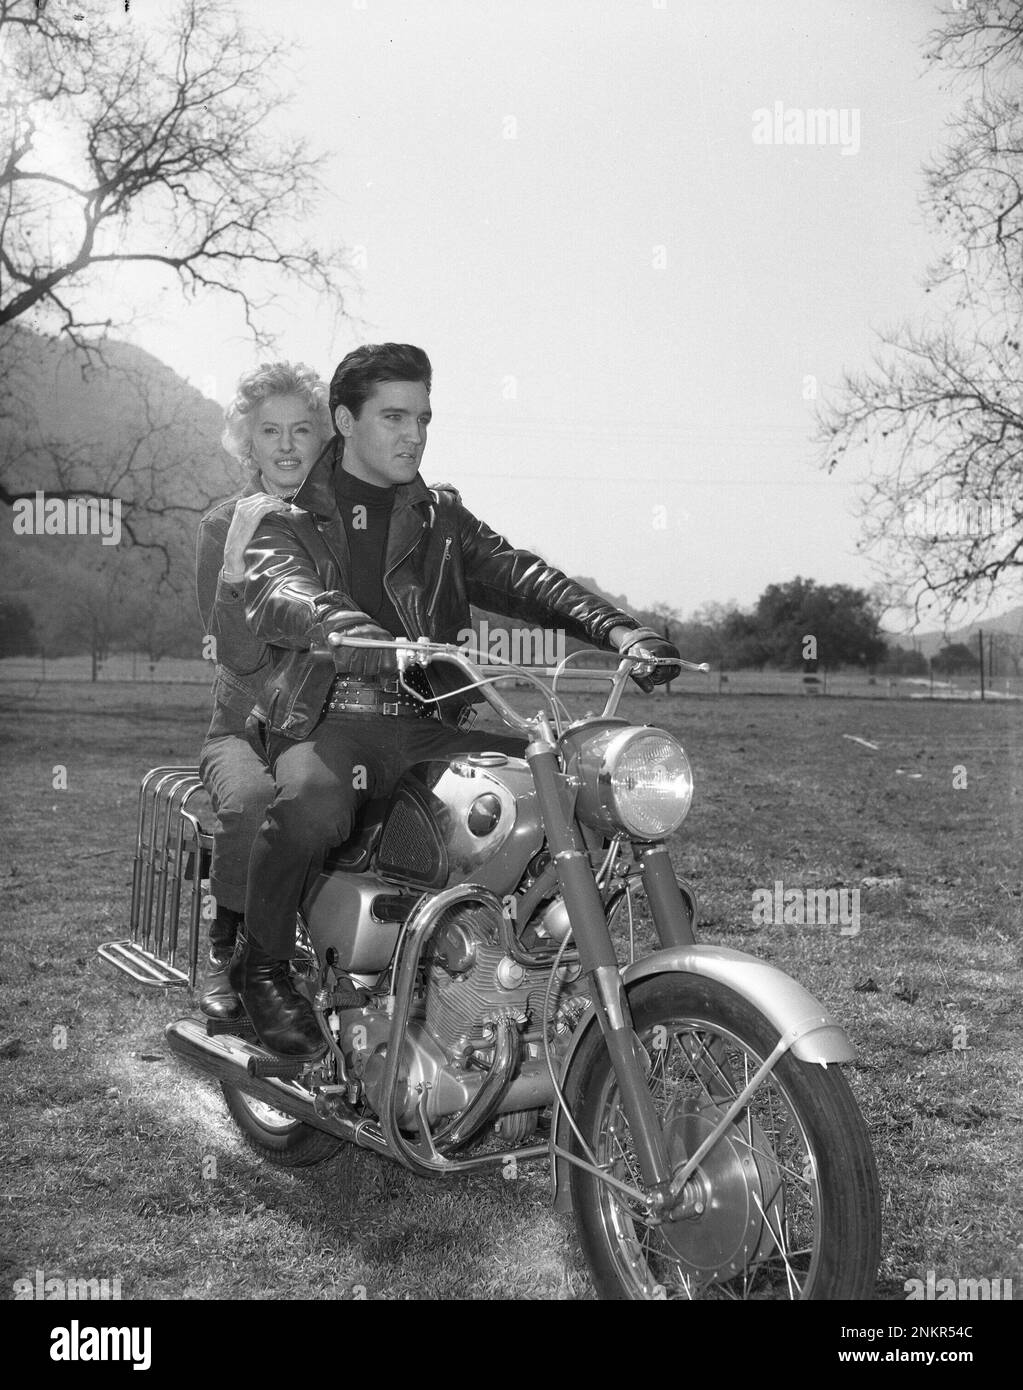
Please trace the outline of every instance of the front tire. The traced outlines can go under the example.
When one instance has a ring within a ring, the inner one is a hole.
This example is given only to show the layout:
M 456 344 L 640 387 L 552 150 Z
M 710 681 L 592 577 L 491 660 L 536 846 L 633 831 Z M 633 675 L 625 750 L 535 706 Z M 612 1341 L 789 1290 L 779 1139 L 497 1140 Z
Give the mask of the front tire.
M 250 1147 L 270 1162 L 283 1167 L 301 1167 L 314 1165 L 333 1157 L 344 1142 L 280 1111 L 227 1083 L 221 1083 L 227 1107 Z
M 599 1297 L 614 1299 L 864 1299 L 872 1296 L 880 1245 L 880 1208 L 876 1169 L 864 1122 L 847 1083 L 836 1066 L 803 1063 L 787 1052 L 696 1168 L 697 1195 L 687 1214 L 655 1224 L 628 1207 L 628 1200 L 580 1166 L 571 1165 L 571 1190 L 578 1231 Z M 710 1133 L 777 1043 L 779 1033 L 751 1003 L 723 985 L 697 976 L 676 974 L 640 981 L 628 991 L 635 1029 L 650 1065 L 648 1079 L 676 1171 Z M 573 1064 L 568 1093 L 578 1125 L 597 1162 L 620 1180 L 639 1187 L 638 1164 L 602 1033 L 593 1025 Z M 572 1150 L 583 1156 L 573 1135 Z

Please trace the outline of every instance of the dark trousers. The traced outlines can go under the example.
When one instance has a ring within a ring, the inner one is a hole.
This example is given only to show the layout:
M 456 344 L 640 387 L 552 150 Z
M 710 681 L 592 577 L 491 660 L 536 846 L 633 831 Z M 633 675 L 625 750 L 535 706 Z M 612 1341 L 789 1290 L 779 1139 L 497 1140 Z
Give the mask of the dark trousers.
M 249 866 L 245 916 L 247 931 L 254 944 L 275 960 L 290 958 L 294 948 L 296 914 L 305 893 L 320 872 L 327 849 L 349 838 L 358 808 L 370 798 L 387 795 L 406 769 L 420 761 L 490 750 L 522 757 L 526 740 L 515 736 L 484 731 L 464 732 L 435 720 L 340 712 L 326 716 L 307 739 L 299 742 L 272 735 L 268 753 L 277 791 L 254 842 Z
M 218 906 L 241 913 L 245 908 L 246 881 L 252 846 L 274 795 L 274 781 L 269 770 L 241 732 L 216 732 L 219 726 L 216 717 L 201 751 L 199 771 L 217 817 L 210 874 L 211 891 Z M 215 934 L 211 929 L 211 939 L 216 946 Z

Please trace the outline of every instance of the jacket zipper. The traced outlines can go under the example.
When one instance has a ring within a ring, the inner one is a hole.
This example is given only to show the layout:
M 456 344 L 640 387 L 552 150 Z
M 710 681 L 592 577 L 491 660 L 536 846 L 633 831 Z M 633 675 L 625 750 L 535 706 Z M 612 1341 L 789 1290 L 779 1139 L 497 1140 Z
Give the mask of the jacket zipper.
M 406 631 L 411 634 L 414 625 L 410 625 L 408 619 L 409 615 L 390 586 L 389 579 L 390 574 L 412 554 L 419 543 L 419 539 L 402 555 L 395 560 L 385 572 L 383 576 L 383 587 L 395 608 L 396 612 L 401 616 L 406 626 Z M 423 522 L 424 529 L 427 523 Z
M 432 620 L 439 598 L 445 569 L 452 546 L 452 537 L 446 538 L 438 575 L 433 594 L 427 609 L 427 618 Z

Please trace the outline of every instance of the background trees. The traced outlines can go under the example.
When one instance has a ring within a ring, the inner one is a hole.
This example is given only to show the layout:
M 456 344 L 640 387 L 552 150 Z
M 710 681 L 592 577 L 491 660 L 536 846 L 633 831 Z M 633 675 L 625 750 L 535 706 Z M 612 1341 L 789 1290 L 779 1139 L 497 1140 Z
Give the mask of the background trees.
M 284 97 L 274 78 L 285 55 L 275 41 L 242 30 L 228 0 L 187 0 L 167 12 L 161 33 L 123 18 L 119 6 L 76 6 L 57 0 L 0 0 L 0 504 L 45 491 L 49 497 L 95 496 L 120 500 L 123 538 L 116 553 L 89 540 L 0 536 L 11 587 L 34 614 L 37 637 L 46 651 L 92 649 L 94 663 L 111 643 L 134 639 L 148 651 L 200 649 L 192 579 L 196 523 L 213 500 L 233 492 L 241 480 L 218 445 L 222 411 L 152 357 L 115 339 L 138 313 L 128 294 L 111 290 L 113 270 L 143 267 L 159 282 L 175 276 L 185 296 L 213 295 L 238 308 L 252 340 L 269 348 L 268 310 L 285 290 L 305 289 L 340 314 L 346 266 L 342 250 L 312 245 L 303 234 L 307 214 L 321 194 L 317 161 L 303 142 L 277 134 Z
M 273 72 L 283 57 L 280 45 L 243 30 L 225 0 L 183 0 L 158 39 L 143 36 L 138 25 L 74 13 L 74 8 L 25 0 L 0 0 L 0 44 L 3 54 L 4 97 L 0 103 L 0 327 L 29 318 L 33 326 L 62 330 L 87 343 L 89 329 L 116 327 L 130 308 L 89 317 L 89 283 L 102 268 L 140 263 L 174 271 L 186 293 L 216 292 L 239 305 L 256 340 L 268 341 L 261 314 L 283 284 L 301 284 L 341 310 L 339 279 L 345 261 L 339 250 L 324 251 L 302 238 L 303 218 L 321 192 L 315 159 L 302 141 L 274 137 L 271 119 L 283 103 Z
M 953 643 L 945 646 L 932 660 L 932 666 L 935 672 L 943 674 L 959 674 L 977 670 L 979 663 L 978 654 L 962 643 Z
M 133 628 L 158 623 L 153 633 L 174 627 L 176 654 L 199 656 L 202 648 L 193 579 L 196 523 L 212 501 L 236 491 L 242 476 L 218 445 L 223 412 L 168 368 L 137 348 L 110 340 L 104 345 L 105 369 L 82 372 L 82 354 L 68 338 L 45 337 L 19 328 L 12 338 L 18 350 L 22 421 L 0 417 L 0 456 L 6 501 L 43 491 L 49 496 L 97 495 L 122 501 L 122 536 L 120 546 L 102 545 L 98 537 L 16 535 L 9 523 L 0 528 L 0 557 L 8 593 L 19 598 L 34 615 L 36 639 L 47 656 L 87 650 L 98 663 L 112 646 L 129 645 Z
M 16 599 L 0 599 L 0 657 L 31 655 L 35 654 L 37 642 L 35 633 L 33 613 L 26 603 Z
M 834 469 L 851 453 L 865 452 L 874 463 L 864 507 L 864 545 L 877 551 L 888 568 L 890 601 L 919 610 L 924 600 L 934 599 L 947 615 L 966 599 L 986 599 L 1018 580 L 1023 564 L 1023 409 L 1021 405 L 1023 318 L 1023 0 L 985 0 L 984 4 L 956 5 L 931 37 L 929 57 L 968 90 L 948 143 L 924 173 L 923 207 L 940 241 L 940 253 L 927 274 L 926 291 L 931 297 L 930 317 L 883 336 L 872 369 L 847 375 L 838 398 L 820 414 L 827 468 Z
M 752 627 L 771 664 L 784 669 L 795 669 L 808 659 L 831 669 L 845 665 L 873 668 L 883 657 L 887 648 L 879 629 L 879 616 L 870 595 L 845 585 L 822 586 L 798 576 L 788 583 L 770 585 L 759 598 L 752 620 Z
M 743 611 L 734 604 L 708 604 L 686 619 L 662 602 L 645 611 L 633 609 L 626 597 L 605 595 L 675 642 L 685 657 L 725 669 L 766 668 L 793 670 L 803 669 L 808 657 L 828 670 L 850 665 L 872 670 L 886 659 L 887 645 L 879 624 L 879 609 L 872 594 L 844 585 L 823 586 L 798 576 L 790 581 L 768 585 L 752 609 Z M 592 579 L 579 581 L 602 593 Z

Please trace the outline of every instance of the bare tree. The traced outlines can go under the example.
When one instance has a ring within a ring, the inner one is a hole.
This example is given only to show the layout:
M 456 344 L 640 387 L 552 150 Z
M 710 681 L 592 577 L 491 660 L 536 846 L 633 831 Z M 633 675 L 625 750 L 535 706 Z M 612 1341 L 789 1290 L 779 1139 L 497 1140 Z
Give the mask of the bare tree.
M 925 600 L 935 600 L 948 617 L 965 599 L 990 597 L 1023 569 L 1023 494 L 1020 463 L 1023 454 L 1023 67 L 1023 0 L 990 0 L 984 5 L 950 8 L 930 40 L 929 60 L 947 68 L 973 87 L 953 126 L 951 139 L 939 158 L 924 170 L 923 208 L 942 239 L 942 251 L 926 277 L 934 311 L 927 323 L 886 332 L 871 369 L 846 375 L 838 400 L 823 408 L 819 416 L 827 469 L 835 469 L 849 453 L 866 453 L 872 464 L 864 506 L 863 546 L 879 553 L 888 574 L 887 598 L 918 611 Z
M 126 544 L 152 555 L 138 575 L 181 594 L 190 589 L 195 522 L 212 501 L 237 485 L 218 444 L 219 411 L 154 361 L 109 336 L 135 317 L 124 295 L 113 311 L 95 309 L 112 269 L 142 265 L 159 277 L 174 271 L 186 297 L 214 294 L 238 306 L 256 343 L 270 347 L 266 313 L 284 288 L 304 287 L 341 314 L 345 256 L 305 240 L 303 230 L 320 195 L 319 164 L 302 141 L 276 138 L 271 128 L 285 102 L 274 78 L 285 54 L 278 42 L 244 32 L 228 0 L 183 0 L 156 35 L 112 5 L 75 5 L 49 0 L 0 0 L 0 501 L 12 506 L 44 489 L 48 498 L 116 498 Z M 104 583 L 97 578 L 88 588 L 94 652 L 105 644 Z M 89 551 L 77 563 L 108 575 L 110 555 Z
M 256 340 L 268 343 L 262 315 L 273 299 L 273 286 L 289 282 L 312 289 L 340 314 L 344 256 L 304 241 L 301 230 L 321 192 L 318 165 L 302 141 L 276 141 L 267 127 L 283 103 L 273 77 L 283 54 L 279 44 L 243 31 L 227 0 L 184 0 L 159 42 L 140 36 L 138 25 L 84 15 L 35 0 L 0 0 L 0 48 L 3 83 L 0 113 L 0 327 L 18 322 L 57 327 L 86 345 L 92 332 L 118 326 L 116 315 L 90 319 L 85 307 L 90 277 L 105 267 L 138 264 L 173 269 L 187 293 L 218 292 L 237 301 Z M 61 157 L 54 168 L 53 132 L 60 132 Z

